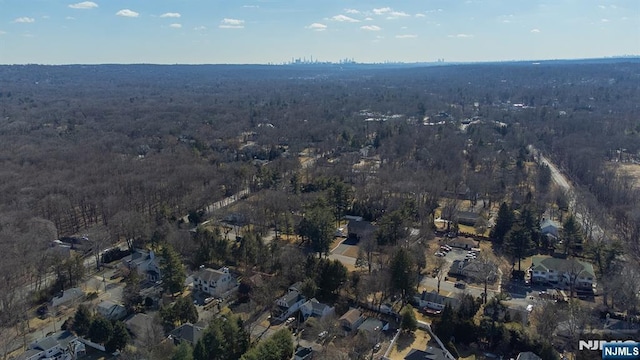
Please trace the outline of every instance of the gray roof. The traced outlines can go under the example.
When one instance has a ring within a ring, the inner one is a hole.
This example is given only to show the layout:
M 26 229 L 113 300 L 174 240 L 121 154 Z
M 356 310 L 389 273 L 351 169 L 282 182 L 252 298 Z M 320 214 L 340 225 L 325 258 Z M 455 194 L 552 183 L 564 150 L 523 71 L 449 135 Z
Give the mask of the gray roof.
M 16 360 L 22 360 L 29 359 L 34 356 L 41 354 L 43 352 L 42 350 L 30 349 L 28 350 L 27 350 L 15 359 Z
M 150 316 L 146 314 L 139 313 L 134 315 L 128 319 L 124 322 L 127 328 L 136 336 L 142 335 L 142 331 L 150 326 L 151 326 L 153 320 Z
M 291 307 L 294 304 L 299 300 L 301 295 L 298 292 L 292 291 L 284 295 L 280 300 L 285 302 L 287 305 L 287 307 Z
M 39 349 L 43 351 L 46 351 L 59 345 L 62 349 L 67 348 L 69 343 L 77 338 L 74 334 L 68 331 L 62 331 L 51 335 L 36 341 L 29 346 L 32 349 Z
M 425 351 L 416 349 L 412 349 L 404 359 L 407 360 L 447 360 L 447 354 L 444 350 L 436 348 L 429 346 Z
M 216 282 L 225 275 L 227 274 L 219 270 L 209 269 L 211 268 L 205 268 L 196 273 L 194 277 L 202 280 L 206 282 L 216 281 Z
M 547 219 L 542 221 L 540 225 L 541 233 L 544 234 L 550 234 L 556 236 L 558 236 L 558 231 L 560 227 L 557 223 L 549 219 Z
M 363 236 L 367 234 L 373 233 L 377 228 L 368 221 L 360 220 L 362 221 L 350 220 L 347 226 L 349 234 L 355 234 L 358 236 Z
M 367 318 L 358 328 L 359 331 L 367 331 L 371 333 L 380 332 L 385 325 L 381 320 L 374 318 Z
M 71 289 L 64 290 L 62 296 L 60 297 L 56 297 L 52 299 L 52 306 L 56 307 L 57 306 L 76 300 L 84 296 L 85 295 L 83 291 L 79 288 L 69 288 Z
M 518 354 L 517 359 L 518 360 L 542 360 L 542 358 L 532 352 L 522 352 Z
M 194 325 L 190 323 L 186 323 L 175 329 L 170 333 L 175 339 L 182 340 L 186 341 L 192 344 L 196 344 L 201 337 L 203 332 L 204 332 L 204 328 Z
M 428 292 L 424 290 L 420 297 L 421 300 L 443 305 L 449 304 L 451 307 L 455 308 L 460 304 L 458 299 L 445 296 L 439 294 L 435 291 Z

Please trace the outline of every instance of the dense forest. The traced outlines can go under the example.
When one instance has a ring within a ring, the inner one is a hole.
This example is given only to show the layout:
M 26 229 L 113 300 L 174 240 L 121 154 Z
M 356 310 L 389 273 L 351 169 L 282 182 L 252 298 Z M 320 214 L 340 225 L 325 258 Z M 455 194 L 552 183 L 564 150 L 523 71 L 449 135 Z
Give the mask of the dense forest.
M 319 65 L 281 66 L 165 66 L 145 65 L 0 66 L 0 250 L 3 254 L 0 308 L 0 323 L 12 323 L 13 309 L 25 307 L 16 289 L 26 282 L 41 280 L 51 270 L 45 250 L 55 238 L 88 235 L 94 254 L 124 239 L 140 247 L 170 243 L 193 270 L 202 264 L 235 265 L 284 275 L 279 286 L 286 287 L 300 275 L 306 258 L 286 247 L 255 250 L 263 246 L 252 234 L 264 235 L 269 229 L 310 239 L 312 253 L 327 253 L 329 244 L 314 241 L 314 229 L 333 226 L 347 213 L 378 223 L 377 246 L 395 245 L 409 227 L 432 230 L 436 209 L 449 220 L 462 209 L 456 200 L 467 200 L 473 208 L 494 216 L 503 201 L 518 210 L 532 209 L 537 224 L 549 208 L 581 207 L 580 226 L 586 238 L 594 228 L 604 229 L 597 243 L 616 242 L 628 259 L 640 260 L 640 180 L 620 171 L 617 163 L 640 163 L 640 62 L 633 59 L 595 61 L 414 66 Z M 242 249 L 221 245 L 222 235 L 201 230 L 187 231 L 206 219 L 217 216 L 245 232 Z M 549 186 L 549 177 L 535 165 L 533 148 L 555 162 L 572 179 L 577 191 L 569 195 Z M 232 215 L 216 213 L 210 205 L 239 193 L 248 198 Z M 74 263 L 66 263 L 56 271 L 69 273 L 61 281 L 73 285 Z M 332 265 L 306 259 L 307 268 L 321 272 Z M 332 216 L 326 221 L 320 213 L 326 209 Z M 337 290 L 327 292 L 325 298 L 335 297 Z

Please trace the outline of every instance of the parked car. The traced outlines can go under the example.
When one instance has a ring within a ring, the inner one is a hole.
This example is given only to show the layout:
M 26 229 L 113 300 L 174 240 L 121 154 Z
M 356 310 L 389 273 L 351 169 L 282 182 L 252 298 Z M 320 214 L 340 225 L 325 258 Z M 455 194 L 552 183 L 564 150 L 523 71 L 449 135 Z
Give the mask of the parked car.
M 440 246 L 440 250 L 444 252 L 449 252 L 451 249 L 445 246 Z
M 325 330 L 325 331 L 320 332 L 318 336 L 319 339 L 323 339 L 328 335 L 328 331 Z
M 459 282 L 461 281 L 454 283 L 454 287 L 462 289 L 465 289 L 466 288 L 466 284 L 463 282 Z
M 379 351 L 381 347 L 381 343 L 376 343 L 373 349 L 375 353 L 376 352 Z
M 439 251 L 435 253 L 435 256 L 440 257 L 444 257 L 446 254 L 440 251 Z
M 285 325 L 287 325 L 287 326 L 291 324 L 295 321 L 295 317 L 290 317 L 285 321 Z

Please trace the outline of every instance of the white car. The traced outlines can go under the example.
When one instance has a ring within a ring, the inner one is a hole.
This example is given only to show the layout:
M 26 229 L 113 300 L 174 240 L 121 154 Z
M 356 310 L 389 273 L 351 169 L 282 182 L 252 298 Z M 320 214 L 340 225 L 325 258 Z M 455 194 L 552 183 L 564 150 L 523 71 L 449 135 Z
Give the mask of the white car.
M 289 325 L 293 323 L 295 321 L 295 317 L 290 317 L 285 321 L 285 325 Z
M 328 331 L 325 330 L 325 331 L 320 332 L 318 336 L 319 339 L 323 339 L 324 338 L 328 335 Z
M 435 253 L 435 256 L 440 257 L 444 257 L 446 254 L 442 252 L 439 251 Z

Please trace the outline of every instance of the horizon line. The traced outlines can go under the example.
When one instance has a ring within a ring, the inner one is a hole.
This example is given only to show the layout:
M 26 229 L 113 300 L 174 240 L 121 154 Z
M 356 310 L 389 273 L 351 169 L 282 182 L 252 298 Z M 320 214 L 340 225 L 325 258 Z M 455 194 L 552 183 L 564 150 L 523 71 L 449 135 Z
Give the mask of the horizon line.
M 263 63 L 165 63 L 141 62 L 115 62 L 93 63 L 24 63 L 0 63 L 0 66 L 79 66 L 134 65 L 173 66 L 218 66 L 222 65 L 249 66 L 293 66 L 316 65 L 418 65 L 422 64 L 445 65 L 487 64 L 528 62 L 535 63 L 558 61 L 578 61 L 601 60 L 632 59 L 640 59 L 640 54 L 636 55 L 622 55 L 599 57 L 573 58 L 533 59 L 490 60 L 466 61 L 445 61 L 440 59 L 433 61 L 415 61 L 411 62 L 401 61 L 365 62 L 360 62 L 354 61 L 348 62 L 322 61 L 316 60 L 312 62 L 283 62 L 275 63 L 271 62 Z

